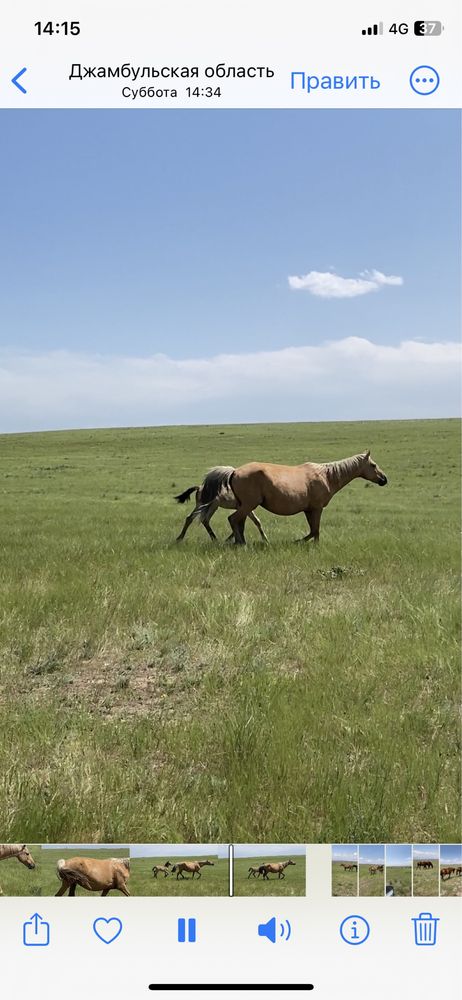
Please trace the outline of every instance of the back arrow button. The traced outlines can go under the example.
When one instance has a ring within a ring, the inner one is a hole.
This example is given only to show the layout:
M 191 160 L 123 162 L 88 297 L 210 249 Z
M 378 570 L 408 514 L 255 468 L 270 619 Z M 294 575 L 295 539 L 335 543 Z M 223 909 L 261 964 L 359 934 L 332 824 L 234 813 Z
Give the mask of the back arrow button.
M 28 70 L 25 66 L 24 68 L 19 71 L 12 79 L 11 81 L 22 93 L 26 94 L 27 92 L 25 88 L 18 82 L 19 78 Z

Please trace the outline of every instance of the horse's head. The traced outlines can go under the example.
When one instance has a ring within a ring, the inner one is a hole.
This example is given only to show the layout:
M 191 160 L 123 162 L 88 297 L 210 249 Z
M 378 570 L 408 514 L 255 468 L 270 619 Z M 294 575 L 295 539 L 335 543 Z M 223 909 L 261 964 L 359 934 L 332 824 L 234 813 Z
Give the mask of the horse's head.
M 387 478 L 383 471 L 378 466 L 376 462 L 372 458 L 370 454 L 370 450 L 366 451 L 362 457 L 362 462 L 360 468 L 360 477 L 382 486 L 387 485 Z
M 288 865 L 293 865 L 297 864 L 292 860 L 289 860 L 288 863 Z
M 18 860 L 29 869 L 35 869 L 35 863 L 31 854 L 26 845 L 24 844 L 20 851 L 17 855 Z
M 214 866 L 214 863 L 209 860 L 208 860 L 204 862 L 204 864 L 210 866 Z

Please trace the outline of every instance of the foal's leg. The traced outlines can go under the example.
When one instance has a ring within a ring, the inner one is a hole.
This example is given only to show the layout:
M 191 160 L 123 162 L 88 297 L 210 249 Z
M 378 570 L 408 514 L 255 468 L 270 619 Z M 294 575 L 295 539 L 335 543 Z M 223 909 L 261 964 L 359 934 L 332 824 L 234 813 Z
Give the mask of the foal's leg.
M 194 520 L 198 515 L 198 505 L 187 517 L 184 524 L 182 531 L 176 539 L 177 542 L 181 541 L 185 536 L 187 531 Z
M 264 531 L 261 523 L 259 519 L 252 510 L 249 514 L 250 520 L 255 524 L 258 530 L 263 541 L 268 542 L 268 539 Z
M 217 501 L 213 501 L 209 506 L 204 517 L 202 522 L 210 537 L 213 541 L 217 540 L 217 537 L 211 528 L 209 523 L 212 516 L 214 515 L 218 508 L 219 504 Z

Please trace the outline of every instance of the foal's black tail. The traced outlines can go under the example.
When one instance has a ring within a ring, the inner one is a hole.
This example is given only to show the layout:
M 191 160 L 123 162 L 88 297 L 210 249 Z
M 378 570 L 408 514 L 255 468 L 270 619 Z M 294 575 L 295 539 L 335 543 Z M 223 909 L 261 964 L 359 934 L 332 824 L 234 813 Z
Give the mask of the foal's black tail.
M 186 490 L 182 493 L 174 497 L 177 502 L 182 504 L 189 501 L 191 494 L 198 490 L 200 488 L 197 486 L 192 486 Z

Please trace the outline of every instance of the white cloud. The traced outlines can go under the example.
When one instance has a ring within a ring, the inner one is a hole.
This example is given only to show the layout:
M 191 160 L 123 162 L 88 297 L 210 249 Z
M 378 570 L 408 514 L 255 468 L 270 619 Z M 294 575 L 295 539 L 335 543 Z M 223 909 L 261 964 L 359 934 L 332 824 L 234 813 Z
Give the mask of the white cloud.
M 162 354 L 149 357 L 102 356 L 64 351 L 37 353 L 0 351 L 0 431 L 77 427 L 264 421 L 374 419 L 451 416 L 458 413 L 460 346 L 455 342 L 426 343 L 410 339 L 394 346 L 376 344 L 364 338 L 351 337 L 316 345 L 292 347 L 274 351 L 239 354 L 221 354 L 210 358 L 174 359 Z
M 377 270 L 367 271 L 360 272 L 359 278 L 345 278 L 332 272 L 323 272 L 313 271 L 301 276 L 289 276 L 288 281 L 290 287 L 294 290 L 305 290 L 318 297 L 331 298 L 350 298 L 360 296 L 377 290 L 386 285 L 399 286 L 403 284 L 403 278 L 399 276 L 388 276 Z

